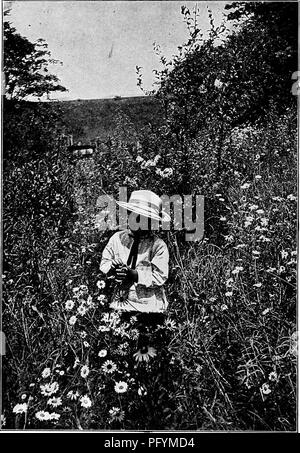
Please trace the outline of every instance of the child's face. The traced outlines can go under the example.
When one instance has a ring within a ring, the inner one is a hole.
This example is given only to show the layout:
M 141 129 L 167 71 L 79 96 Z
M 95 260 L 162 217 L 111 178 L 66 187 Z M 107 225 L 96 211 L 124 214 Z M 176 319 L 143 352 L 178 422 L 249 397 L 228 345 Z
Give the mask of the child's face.
M 151 218 L 143 216 L 143 215 L 132 213 L 134 212 L 128 212 L 128 220 L 129 228 L 132 232 L 141 231 L 146 233 L 151 231 L 157 222 L 151 221 Z M 158 225 L 157 228 L 155 229 L 158 229 Z

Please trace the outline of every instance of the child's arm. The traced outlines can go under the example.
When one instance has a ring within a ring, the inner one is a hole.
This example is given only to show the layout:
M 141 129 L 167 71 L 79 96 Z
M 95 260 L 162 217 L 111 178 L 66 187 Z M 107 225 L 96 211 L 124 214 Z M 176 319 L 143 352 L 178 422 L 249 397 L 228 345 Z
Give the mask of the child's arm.
M 114 236 L 112 236 L 105 247 L 102 254 L 102 257 L 100 265 L 100 271 L 106 274 L 114 267 L 118 264 L 118 259 L 116 259 L 115 254 L 115 240 Z

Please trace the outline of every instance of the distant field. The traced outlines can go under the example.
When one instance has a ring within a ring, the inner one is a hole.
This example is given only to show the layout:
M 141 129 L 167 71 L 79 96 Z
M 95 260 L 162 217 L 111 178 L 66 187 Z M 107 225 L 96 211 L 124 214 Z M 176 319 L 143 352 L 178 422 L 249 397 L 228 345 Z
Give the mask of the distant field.
M 73 134 L 74 141 L 88 141 L 100 137 L 104 139 L 111 135 L 115 127 L 114 121 L 118 111 L 122 111 L 130 120 L 134 125 L 137 130 L 149 123 L 156 124 L 161 123 L 162 117 L 162 112 L 158 101 L 151 97 L 142 96 L 138 97 L 133 97 L 113 99 L 79 100 L 69 101 L 65 101 L 54 104 L 62 109 L 62 120 L 67 133 Z

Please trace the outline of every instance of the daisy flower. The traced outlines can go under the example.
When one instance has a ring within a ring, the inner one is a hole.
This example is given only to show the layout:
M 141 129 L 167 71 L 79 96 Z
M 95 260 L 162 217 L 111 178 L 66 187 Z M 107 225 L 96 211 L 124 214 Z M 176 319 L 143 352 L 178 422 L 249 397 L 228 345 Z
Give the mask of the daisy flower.
M 75 400 L 79 397 L 79 393 L 76 391 L 77 392 L 73 392 L 72 390 L 67 393 L 67 398 L 72 399 L 70 400 Z
M 102 358 L 106 357 L 107 353 L 107 350 L 103 349 L 98 352 L 98 356 Z
M 133 355 L 136 361 L 144 361 L 148 362 L 150 358 L 152 358 L 156 356 L 156 349 L 152 347 L 148 346 L 144 346 L 141 348 L 134 354 Z
M 100 302 L 105 300 L 106 298 L 106 296 L 102 294 L 97 297 L 97 298 Z
M 114 372 L 117 368 L 116 364 L 112 361 L 111 360 L 107 360 L 102 366 L 102 369 L 104 373 L 110 374 Z
M 100 325 L 98 330 L 101 332 L 107 332 L 111 329 L 107 326 Z
M 51 372 L 50 368 L 45 368 L 42 373 L 42 377 L 45 378 L 49 377 L 51 373 Z
M 264 383 L 261 387 L 261 392 L 266 395 L 270 394 L 271 392 L 271 390 L 268 384 L 269 383 Z
M 176 324 L 174 320 L 168 318 L 168 319 L 165 320 L 165 326 L 167 329 L 172 330 L 176 329 Z
M 81 372 L 80 373 L 82 378 L 86 378 L 88 376 L 89 372 L 89 367 L 85 365 L 81 368 Z
M 49 416 L 49 420 L 55 420 L 55 421 L 59 420 L 60 416 L 60 414 L 54 413 L 50 413 Z
M 274 371 L 272 371 L 269 375 L 268 377 L 270 381 L 276 381 L 278 380 L 278 376 L 276 372 Z
M 66 311 L 67 310 L 72 310 L 74 308 L 75 302 L 72 300 L 67 300 L 65 304 Z
M 124 393 L 126 392 L 128 388 L 128 384 L 127 383 L 123 381 L 120 381 L 115 383 L 114 389 L 116 392 L 117 393 Z
M 113 408 L 109 410 L 109 413 L 111 417 L 113 420 L 122 421 L 124 418 L 125 413 L 120 408 L 116 407 L 111 407 Z
M 104 281 L 102 280 L 98 280 L 96 284 L 99 289 L 104 289 L 105 287 L 106 286 Z
M 247 189 L 250 188 L 251 184 L 249 183 L 245 183 L 239 188 L 243 189 Z
M 82 316 L 84 316 L 86 314 L 87 310 L 86 306 L 85 308 L 84 305 L 80 305 L 77 310 L 78 313 Z
M 13 409 L 13 413 L 19 414 L 27 412 L 28 405 L 25 403 L 21 403 L 23 404 L 16 404 Z
M 46 411 L 40 411 L 35 414 L 35 415 L 37 419 L 41 421 L 45 421 L 50 420 L 50 413 Z
M 50 396 L 58 391 L 59 387 L 58 383 L 56 382 L 54 382 L 51 384 L 40 385 L 42 395 L 46 396 Z
M 82 407 L 87 408 L 91 407 L 92 403 L 90 398 L 86 395 L 85 395 L 80 398 L 80 402 Z
M 76 321 L 77 321 L 77 317 L 75 316 L 71 316 L 69 320 L 69 324 L 71 325 L 75 325 Z
M 28 397 L 27 396 L 26 394 L 22 394 L 21 397 L 22 400 L 24 400 Z
M 48 400 L 47 404 L 53 406 L 53 407 L 57 407 L 61 405 L 62 404 L 62 400 L 61 397 L 53 397 Z
M 117 350 L 117 353 L 120 355 L 126 355 L 128 348 L 129 345 L 128 342 L 126 342 L 121 344 L 120 344 Z
M 147 395 L 147 391 L 145 387 L 141 386 L 140 386 L 138 390 L 138 395 L 141 396 L 145 396 Z

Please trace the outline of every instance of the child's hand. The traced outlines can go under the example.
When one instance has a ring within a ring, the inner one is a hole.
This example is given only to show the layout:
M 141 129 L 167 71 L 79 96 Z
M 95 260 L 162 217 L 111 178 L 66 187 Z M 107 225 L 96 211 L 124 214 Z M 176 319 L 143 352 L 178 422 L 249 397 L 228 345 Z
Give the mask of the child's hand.
M 122 267 L 116 268 L 116 281 L 128 284 L 131 283 L 137 282 L 138 280 L 138 276 L 137 271 L 130 268 L 124 265 Z

